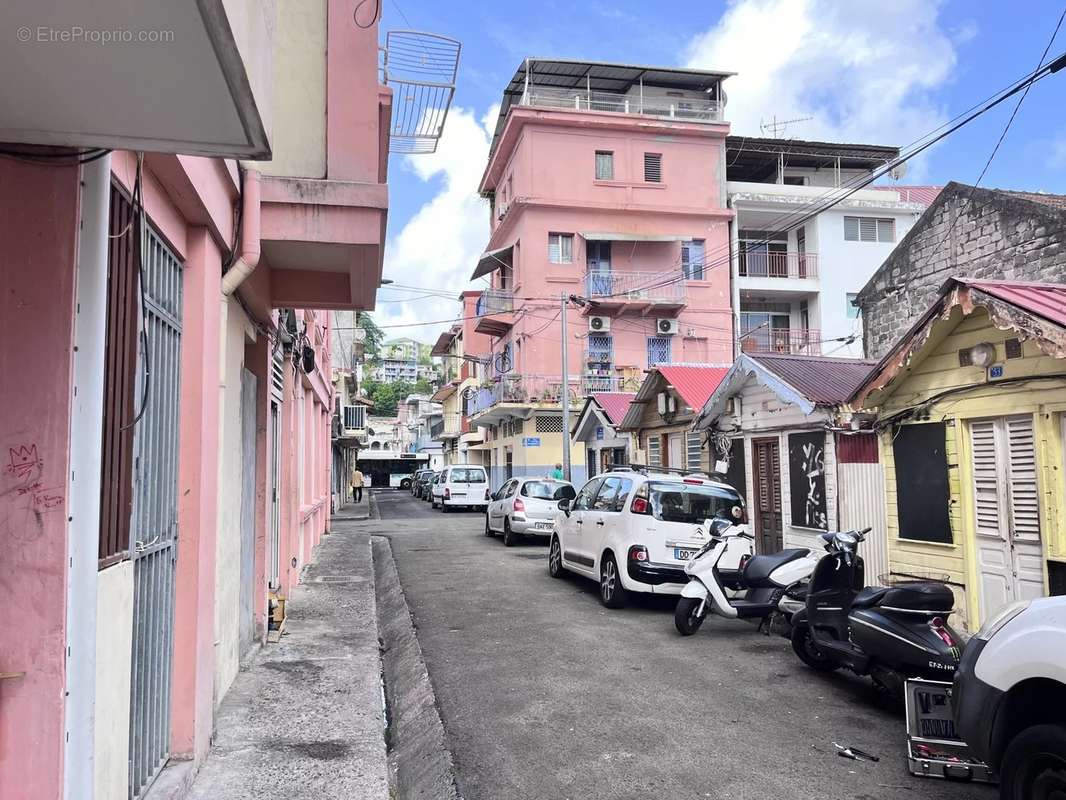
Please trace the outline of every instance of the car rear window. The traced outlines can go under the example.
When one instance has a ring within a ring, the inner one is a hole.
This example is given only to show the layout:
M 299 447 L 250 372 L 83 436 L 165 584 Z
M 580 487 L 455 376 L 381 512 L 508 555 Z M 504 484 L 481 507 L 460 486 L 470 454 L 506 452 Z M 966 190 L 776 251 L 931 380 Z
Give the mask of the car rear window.
M 524 483 L 520 492 L 524 496 L 539 499 L 551 500 L 574 499 L 576 495 L 576 491 L 570 484 L 547 481 L 532 481 Z
M 484 471 L 480 469 L 457 468 L 452 470 L 449 478 L 450 482 L 459 483 L 486 483 L 486 477 Z
M 650 481 L 648 485 L 649 499 L 653 517 L 662 521 L 699 524 L 712 517 L 721 510 L 728 513 L 733 506 L 742 504 L 738 494 L 728 488 L 715 486 Z

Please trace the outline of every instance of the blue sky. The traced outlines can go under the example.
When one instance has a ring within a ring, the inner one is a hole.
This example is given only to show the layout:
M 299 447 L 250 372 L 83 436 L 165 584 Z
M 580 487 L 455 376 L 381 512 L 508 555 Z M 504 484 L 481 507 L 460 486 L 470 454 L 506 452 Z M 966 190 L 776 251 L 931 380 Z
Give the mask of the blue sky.
M 488 115 L 521 60 L 528 55 L 712 68 L 739 73 L 725 84 L 730 99 L 725 113 L 735 133 L 760 135 L 760 119 L 814 116 L 786 131 L 790 137 L 905 145 L 1035 68 L 1063 9 L 1065 0 L 1026 0 L 1012 3 L 981 0 L 739 0 L 732 2 L 665 0 L 656 4 L 634 0 L 544 0 L 531 4 L 452 0 L 383 0 L 382 31 L 409 27 L 449 35 L 463 42 L 456 97 L 437 155 L 392 158 L 390 165 L 390 210 L 384 274 L 403 286 L 424 287 L 429 291 L 380 290 L 375 318 L 383 326 L 454 317 L 458 312 L 453 296 L 463 289 L 488 236 L 487 213 L 475 195 L 495 114 Z M 1066 193 L 1066 70 L 1033 86 L 983 182 L 982 186 Z M 903 183 L 974 182 L 1013 109 L 1013 99 L 953 135 L 912 166 Z M 432 340 L 445 324 L 389 328 L 388 334 Z M 1049 52 L 1049 58 L 1066 51 L 1066 24 Z

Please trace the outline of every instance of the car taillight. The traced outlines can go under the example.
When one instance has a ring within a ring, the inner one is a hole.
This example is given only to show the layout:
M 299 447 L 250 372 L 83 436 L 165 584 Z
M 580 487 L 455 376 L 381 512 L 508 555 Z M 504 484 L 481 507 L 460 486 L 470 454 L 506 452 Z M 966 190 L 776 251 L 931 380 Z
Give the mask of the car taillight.
M 695 478 L 684 478 L 682 483 L 693 485 L 702 485 L 705 483 L 703 480 Z
M 445 488 L 443 493 L 443 497 L 446 499 L 450 499 L 450 490 L 449 488 Z
M 647 549 L 642 545 L 634 545 L 629 548 L 628 557 L 630 561 L 645 562 L 649 560 Z
M 516 512 L 525 512 L 525 508 L 524 503 L 520 498 L 515 498 L 513 505 L 513 510 Z
M 645 515 L 650 513 L 650 505 L 646 499 L 641 497 L 635 497 L 631 504 L 631 512 L 635 514 L 640 514 Z

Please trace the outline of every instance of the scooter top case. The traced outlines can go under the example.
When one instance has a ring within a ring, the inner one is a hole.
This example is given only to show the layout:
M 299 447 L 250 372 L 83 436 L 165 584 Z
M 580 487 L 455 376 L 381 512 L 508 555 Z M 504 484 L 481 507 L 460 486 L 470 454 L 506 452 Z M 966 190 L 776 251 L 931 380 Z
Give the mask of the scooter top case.
M 877 653 L 877 661 L 913 677 L 946 677 L 953 674 L 958 665 L 960 655 L 959 636 L 945 624 L 954 604 L 953 592 L 944 584 L 923 582 L 894 587 L 868 587 L 860 591 L 853 600 L 849 617 L 851 641 L 865 653 Z

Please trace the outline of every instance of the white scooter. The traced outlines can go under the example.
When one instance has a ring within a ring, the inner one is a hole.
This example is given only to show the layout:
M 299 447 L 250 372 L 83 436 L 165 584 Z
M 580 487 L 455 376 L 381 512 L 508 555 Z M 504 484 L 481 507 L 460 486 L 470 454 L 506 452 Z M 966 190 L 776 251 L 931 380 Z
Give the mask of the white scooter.
M 820 560 L 809 548 L 789 549 L 773 554 L 752 555 L 754 539 L 744 528 L 734 525 L 728 520 L 717 517 L 709 521 L 710 541 L 686 564 L 685 571 L 689 577 L 675 610 L 675 626 L 682 635 L 693 635 L 699 628 L 709 612 L 731 619 L 768 619 L 778 612 L 789 618 L 804 607 L 805 585 Z

